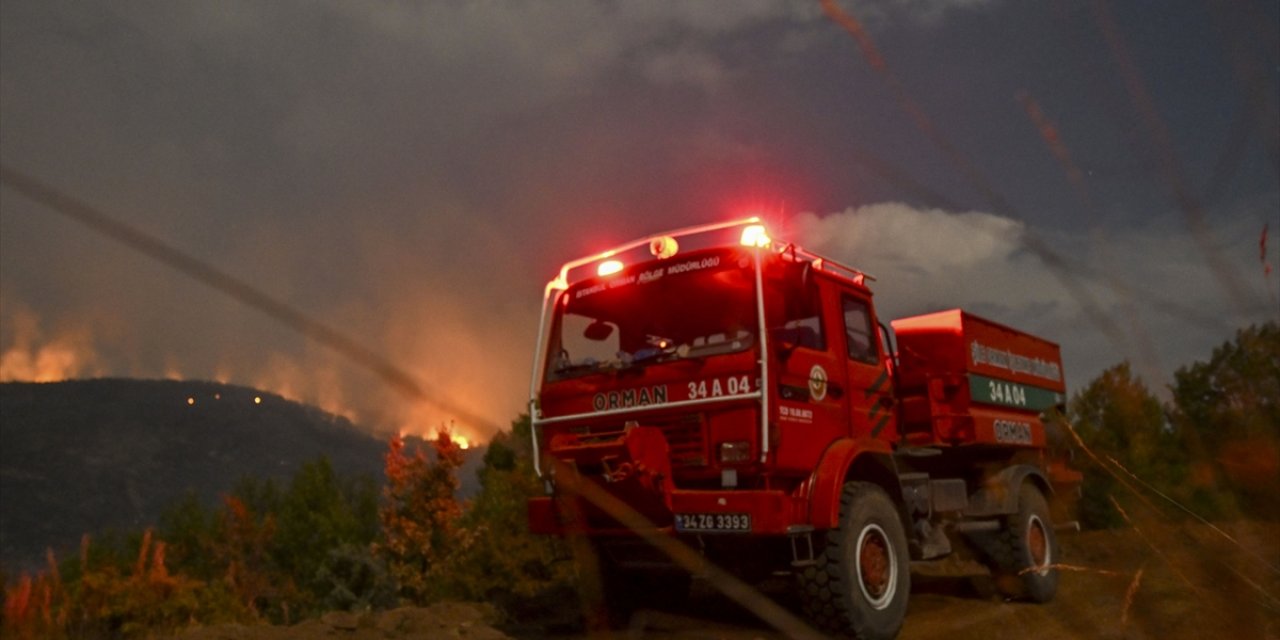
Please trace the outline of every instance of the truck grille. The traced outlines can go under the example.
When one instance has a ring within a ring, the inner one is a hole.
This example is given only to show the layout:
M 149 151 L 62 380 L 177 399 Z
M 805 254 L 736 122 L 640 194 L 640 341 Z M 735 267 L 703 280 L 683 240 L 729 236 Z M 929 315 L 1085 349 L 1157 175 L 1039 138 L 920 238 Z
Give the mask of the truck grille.
M 671 458 L 673 466 L 679 467 L 704 466 L 708 463 L 703 414 L 699 413 L 681 417 L 672 421 L 658 423 L 654 425 L 662 430 L 667 440 L 671 450 Z
M 699 413 L 644 425 L 660 428 L 669 444 L 672 464 L 676 467 L 693 467 L 708 465 L 705 422 L 705 416 Z M 606 424 L 580 428 L 571 431 L 588 441 L 612 440 L 622 436 L 623 424 Z

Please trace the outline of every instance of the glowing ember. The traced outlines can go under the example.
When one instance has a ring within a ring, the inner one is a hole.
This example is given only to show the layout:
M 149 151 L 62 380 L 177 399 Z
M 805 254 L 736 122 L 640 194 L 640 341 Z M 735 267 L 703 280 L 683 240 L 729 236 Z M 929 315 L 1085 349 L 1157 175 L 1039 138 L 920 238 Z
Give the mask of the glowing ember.
M 465 450 L 470 448 L 470 444 L 467 438 L 460 436 L 452 436 L 452 440 L 458 445 L 460 449 Z
M 187 400 L 187 404 L 190 405 L 194 405 L 195 401 L 194 397 L 188 397 Z
M 261 397 L 259 396 L 255 396 L 253 402 L 254 400 L 254 404 L 261 404 Z

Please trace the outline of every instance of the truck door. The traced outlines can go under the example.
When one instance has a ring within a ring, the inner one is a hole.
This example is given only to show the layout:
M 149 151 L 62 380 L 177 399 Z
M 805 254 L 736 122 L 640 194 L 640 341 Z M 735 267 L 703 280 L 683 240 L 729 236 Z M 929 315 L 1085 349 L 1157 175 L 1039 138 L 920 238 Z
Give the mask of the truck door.
M 779 469 L 796 469 L 811 470 L 829 442 L 849 434 L 846 370 L 838 336 L 840 323 L 836 290 L 828 278 L 816 273 L 808 278 L 788 281 L 794 286 L 782 288 L 781 303 L 771 335 L 774 367 L 777 372 L 774 393 L 777 465 Z
M 894 442 L 899 438 L 893 409 L 893 385 L 883 357 L 884 352 L 869 296 L 859 292 L 843 291 L 840 295 L 846 375 L 848 382 L 849 409 L 852 417 L 852 432 L 855 437 L 872 437 Z

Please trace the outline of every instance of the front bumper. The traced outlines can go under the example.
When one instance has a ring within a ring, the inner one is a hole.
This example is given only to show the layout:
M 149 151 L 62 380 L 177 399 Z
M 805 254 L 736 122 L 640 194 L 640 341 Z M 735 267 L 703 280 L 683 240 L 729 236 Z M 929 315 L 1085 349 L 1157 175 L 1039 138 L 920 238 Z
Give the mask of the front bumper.
M 684 521 L 742 523 L 744 514 L 750 518 L 750 526 L 721 530 L 696 529 L 698 534 L 725 535 L 783 535 L 808 522 L 807 502 L 781 490 L 724 488 L 682 489 L 675 486 L 669 445 L 662 431 L 654 427 L 630 426 L 617 435 L 582 437 L 565 433 L 552 438 L 545 463 L 553 470 L 554 495 L 529 500 L 528 515 L 531 532 L 544 534 L 604 536 L 625 536 L 645 533 L 637 528 L 676 534 L 676 515 L 697 516 Z

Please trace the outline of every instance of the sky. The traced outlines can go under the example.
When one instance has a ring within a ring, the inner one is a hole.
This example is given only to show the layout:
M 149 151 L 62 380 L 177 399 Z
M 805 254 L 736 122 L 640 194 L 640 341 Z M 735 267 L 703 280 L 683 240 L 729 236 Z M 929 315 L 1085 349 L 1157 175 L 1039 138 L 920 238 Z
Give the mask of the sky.
M 1127 358 L 1158 393 L 1171 383 L 1173 370 L 1207 356 L 1239 328 L 1280 318 L 1280 11 L 1262 0 L 1160 2 L 961 0 L 886 0 L 840 3 L 862 41 L 813 2 L 586 1 L 282 2 L 78 2 L 7 0 L 0 6 L 0 157 L 6 166 L 36 177 L 338 329 L 413 375 L 434 396 L 468 408 L 485 422 L 454 427 L 474 440 L 508 424 L 525 405 L 542 288 L 565 261 L 666 229 L 761 214 L 774 235 L 871 272 L 882 320 L 959 306 L 1060 343 L 1069 387 L 1078 389 L 1107 367 Z M 242 304 L 4 188 L 0 197 L 0 379 L 118 376 L 212 379 L 264 388 L 341 413 L 379 432 L 428 432 L 458 417 L 434 404 L 410 400 L 351 362 Z

